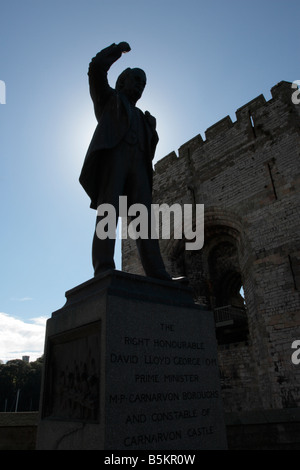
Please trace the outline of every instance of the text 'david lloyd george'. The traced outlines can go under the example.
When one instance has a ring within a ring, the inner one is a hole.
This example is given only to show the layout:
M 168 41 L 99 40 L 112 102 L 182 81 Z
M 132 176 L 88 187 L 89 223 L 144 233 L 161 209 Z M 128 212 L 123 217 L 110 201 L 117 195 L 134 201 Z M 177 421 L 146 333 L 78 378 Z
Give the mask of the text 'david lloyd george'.
M 217 372 L 217 361 L 215 356 L 209 354 L 211 347 L 206 348 L 205 343 L 194 339 L 181 339 L 180 332 L 176 331 L 176 324 L 159 323 L 160 331 L 167 334 L 155 337 L 147 336 L 131 336 L 125 333 L 122 339 L 122 352 L 114 350 L 110 352 L 109 362 L 122 376 L 122 371 L 132 385 L 129 389 L 109 394 L 108 401 L 109 406 L 118 408 L 121 414 L 125 409 L 123 417 L 125 426 L 128 431 L 133 430 L 135 435 L 124 437 L 124 446 L 128 448 L 155 442 L 196 438 L 205 438 L 214 433 L 215 429 L 212 417 L 212 408 L 221 395 L 215 381 L 204 381 L 207 371 L 213 367 Z M 144 425 L 149 427 L 149 433 L 142 432 L 138 434 L 139 425 L 145 430 Z M 156 432 L 158 424 L 160 432 Z

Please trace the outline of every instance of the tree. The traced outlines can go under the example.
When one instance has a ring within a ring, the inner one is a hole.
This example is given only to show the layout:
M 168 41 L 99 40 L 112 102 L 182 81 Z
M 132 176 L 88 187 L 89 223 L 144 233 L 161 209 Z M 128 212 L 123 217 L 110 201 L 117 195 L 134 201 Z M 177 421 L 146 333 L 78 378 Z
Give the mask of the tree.
M 0 411 L 15 411 L 17 405 L 17 411 L 37 411 L 39 406 L 40 389 L 43 361 L 43 356 L 35 361 L 28 363 L 18 359 L 9 361 L 5 364 L 0 364 Z

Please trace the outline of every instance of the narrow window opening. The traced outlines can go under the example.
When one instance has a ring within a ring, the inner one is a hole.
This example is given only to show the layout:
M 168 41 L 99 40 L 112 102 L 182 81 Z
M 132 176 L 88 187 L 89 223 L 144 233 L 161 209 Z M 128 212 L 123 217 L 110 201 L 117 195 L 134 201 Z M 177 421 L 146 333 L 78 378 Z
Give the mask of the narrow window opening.
M 245 297 L 243 285 L 240 287 L 239 293 L 242 299 L 245 306 L 246 306 Z
M 268 169 L 271 182 L 274 196 L 276 200 L 278 199 L 277 195 L 274 181 L 272 173 L 272 171 L 270 163 L 267 164 Z
M 256 138 L 255 124 L 254 121 L 253 116 L 250 110 L 249 112 L 249 119 L 253 133 L 254 137 Z
M 299 290 L 299 283 L 300 275 L 299 277 L 300 269 L 300 268 L 297 269 L 297 260 L 289 255 L 288 256 L 290 266 L 291 274 L 292 274 L 293 282 L 295 290 Z

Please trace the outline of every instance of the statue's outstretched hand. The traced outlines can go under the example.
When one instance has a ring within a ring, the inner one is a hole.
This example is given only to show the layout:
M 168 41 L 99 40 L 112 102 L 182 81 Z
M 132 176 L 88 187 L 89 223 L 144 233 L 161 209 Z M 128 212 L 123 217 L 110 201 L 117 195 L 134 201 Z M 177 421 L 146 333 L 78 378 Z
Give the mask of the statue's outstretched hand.
M 131 49 L 130 45 L 126 42 L 121 42 L 118 44 L 118 48 L 123 52 L 121 53 L 126 53 L 130 51 Z

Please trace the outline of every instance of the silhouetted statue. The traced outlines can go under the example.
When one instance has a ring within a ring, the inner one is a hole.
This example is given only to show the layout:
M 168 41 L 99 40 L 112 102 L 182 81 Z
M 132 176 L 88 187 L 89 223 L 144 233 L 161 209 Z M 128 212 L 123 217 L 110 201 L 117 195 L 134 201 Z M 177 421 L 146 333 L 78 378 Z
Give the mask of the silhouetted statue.
M 118 45 L 114 44 L 104 49 L 95 56 L 90 63 L 88 72 L 90 91 L 98 124 L 88 150 L 83 166 L 79 180 L 91 200 L 91 208 L 96 209 L 101 204 L 110 204 L 114 206 L 118 218 L 119 215 L 119 196 L 128 196 L 128 207 L 136 203 L 143 204 L 148 210 L 150 228 L 152 194 L 152 162 L 158 140 L 156 129 L 156 120 L 148 111 L 144 113 L 136 107 L 136 103 L 141 97 L 146 84 L 146 76 L 144 71 L 138 68 L 126 68 L 117 79 L 115 89 L 109 86 L 107 78 L 108 71 L 113 63 L 121 57 L 123 52 L 131 51 L 129 43 L 123 42 Z M 171 279 L 164 266 L 159 247 L 158 240 L 149 238 L 145 239 L 138 238 L 136 242 L 143 267 L 147 276 L 168 280 Z M 95 231 L 92 250 L 92 257 L 95 276 L 108 269 L 115 269 L 114 258 L 115 238 L 99 239 Z M 96 222 L 96 227 L 101 218 L 98 214 Z

